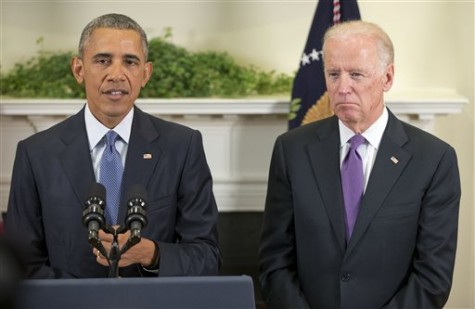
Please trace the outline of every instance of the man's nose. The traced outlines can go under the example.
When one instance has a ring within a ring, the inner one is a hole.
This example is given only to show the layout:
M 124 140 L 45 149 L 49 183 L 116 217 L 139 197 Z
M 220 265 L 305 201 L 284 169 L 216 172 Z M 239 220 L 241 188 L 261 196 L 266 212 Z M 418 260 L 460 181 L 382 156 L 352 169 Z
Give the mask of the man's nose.
M 343 75 L 341 76 L 340 77 L 338 87 L 338 92 L 341 94 L 347 94 L 351 92 L 352 82 L 351 76 Z
M 123 65 L 119 63 L 115 63 L 109 67 L 110 71 L 109 69 L 108 79 L 114 81 L 120 81 L 125 79 L 125 71 Z

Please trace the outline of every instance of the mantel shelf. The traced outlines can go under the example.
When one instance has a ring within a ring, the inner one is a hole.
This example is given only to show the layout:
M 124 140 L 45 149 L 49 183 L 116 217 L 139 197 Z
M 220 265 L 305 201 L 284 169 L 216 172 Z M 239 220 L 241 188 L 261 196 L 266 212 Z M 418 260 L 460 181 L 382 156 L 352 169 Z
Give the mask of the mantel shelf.
M 279 98 L 258 98 L 230 99 L 208 98 L 183 98 L 179 99 L 137 99 L 137 105 L 147 112 L 157 115 L 284 115 L 288 113 L 289 100 Z M 436 115 L 455 114 L 460 113 L 463 107 L 469 100 L 456 94 L 438 97 L 398 97 L 386 99 L 386 103 L 395 114 L 415 116 L 422 120 L 433 119 Z M 11 116 L 66 116 L 74 114 L 85 104 L 85 99 L 22 99 L 0 98 L 0 114 Z

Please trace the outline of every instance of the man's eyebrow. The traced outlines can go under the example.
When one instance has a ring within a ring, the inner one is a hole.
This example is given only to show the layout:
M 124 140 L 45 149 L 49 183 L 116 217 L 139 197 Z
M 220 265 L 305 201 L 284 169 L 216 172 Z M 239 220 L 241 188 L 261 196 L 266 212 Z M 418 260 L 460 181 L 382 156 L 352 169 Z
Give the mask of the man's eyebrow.
M 93 59 L 102 58 L 110 58 L 113 56 L 109 53 L 98 53 L 94 55 L 93 58 Z
M 133 54 L 127 54 L 122 58 L 129 60 L 135 60 L 139 62 L 141 61 L 139 57 Z
M 98 53 L 93 56 L 94 59 L 101 58 L 112 58 L 112 54 L 108 53 Z M 123 56 L 123 59 L 133 60 L 140 61 L 140 59 L 137 55 L 131 54 L 127 54 Z

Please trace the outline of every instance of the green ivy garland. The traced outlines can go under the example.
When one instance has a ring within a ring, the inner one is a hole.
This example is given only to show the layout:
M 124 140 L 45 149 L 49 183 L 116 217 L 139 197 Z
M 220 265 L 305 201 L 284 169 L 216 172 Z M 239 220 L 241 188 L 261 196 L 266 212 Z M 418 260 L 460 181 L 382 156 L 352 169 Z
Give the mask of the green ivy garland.
M 153 62 L 154 69 L 152 77 L 148 84 L 141 92 L 141 97 L 146 98 L 206 97 L 239 97 L 282 94 L 289 95 L 291 88 L 293 77 L 285 74 L 278 74 L 274 71 L 262 71 L 253 66 L 246 66 L 238 65 L 227 53 L 210 51 L 202 52 L 190 52 L 173 44 L 168 40 L 172 34 L 168 31 L 164 36 L 151 39 L 149 43 L 149 60 Z M 18 97 L 49 98 L 84 98 L 85 94 L 81 86 L 77 84 L 70 70 L 70 62 L 73 52 L 51 52 L 42 51 L 24 63 L 18 63 L 6 74 L 0 75 L 0 92 L 1 96 Z

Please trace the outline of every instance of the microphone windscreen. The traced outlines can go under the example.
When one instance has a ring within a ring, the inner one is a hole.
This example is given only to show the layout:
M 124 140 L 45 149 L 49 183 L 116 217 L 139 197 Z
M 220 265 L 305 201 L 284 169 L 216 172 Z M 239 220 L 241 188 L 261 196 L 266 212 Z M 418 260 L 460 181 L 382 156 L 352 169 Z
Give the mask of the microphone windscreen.
M 147 199 L 147 193 L 146 188 L 139 184 L 137 184 L 130 187 L 129 188 L 127 194 L 127 201 L 132 200 L 130 199 L 140 198 L 146 201 Z
M 87 200 L 93 197 L 98 197 L 103 200 L 107 199 L 106 198 L 106 188 L 101 183 L 97 183 L 97 182 L 91 184 L 88 195 L 86 198 L 86 200 Z

